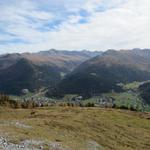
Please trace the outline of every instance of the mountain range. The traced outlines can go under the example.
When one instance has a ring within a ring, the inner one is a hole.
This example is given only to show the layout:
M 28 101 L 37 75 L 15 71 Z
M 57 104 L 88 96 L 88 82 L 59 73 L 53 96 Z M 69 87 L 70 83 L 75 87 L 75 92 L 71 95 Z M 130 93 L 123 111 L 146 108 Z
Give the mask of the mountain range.
M 73 51 L 61 50 L 49 49 L 51 50 L 36 52 L 38 53 L 16 53 L 10 54 L 0 55 L 0 92 L 3 92 L 7 94 L 20 95 L 23 89 L 27 89 L 32 92 L 37 91 L 42 88 L 48 88 L 47 96 L 55 95 L 72 94 L 77 94 L 90 95 L 99 93 L 103 93 L 113 91 L 122 91 L 120 84 L 125 83 L 129 83 L 135 81 L 141 81 L 150 80 L 150 50 L 148 49 L 118 50 L 120 51 L 112 50 L 108 50 L 104 52 L 98 51 L 91 52 L 86 50 L 78 51 Z
M 55 94 L 57 93 L 56 91 L 58 91 L 58 93 L 62 92 L 66 94 L 78 94 L 91 95 L 99 93 L 103 93 L 112 91 L 116 91 L 118 92 L 122 90 L 120 84 L 125 83 L 129 83 L 135 81 L 142 81 L 149 80 L 150 78 L 150 50 L 148 49 L 135 49 L 131 50 L 122 50 L 118 51 L 114 50 L 109 50 L 97 56 L 86 61 L 81 64 L 70 73 L 58 84 L 56 89 L 55 90 Z M 49 92 L 50 94 L 51 96 L 51 92 Z
M 80 51 L 67 51 L 63 50 L 63 51 L 52 49 L 51 50 L 38 52 L 39 53 L 21 53 L 23 54 L 17 53 L 1 55 L 0 58 L 0 92 L 3 92 L 9 94 L 13 94 L 17 95 L 21 94 L 22 89 L 27 89 L 32 92 L 38 90 L 43 87 L 52 87 L 54 86 L 63 79 L 65 75 L 69 73 L 73 70 L 79 65 L 86 60 L 98 55 L 102 53 L 97 51 L 93 52 L 92 52 L 84 50 Z

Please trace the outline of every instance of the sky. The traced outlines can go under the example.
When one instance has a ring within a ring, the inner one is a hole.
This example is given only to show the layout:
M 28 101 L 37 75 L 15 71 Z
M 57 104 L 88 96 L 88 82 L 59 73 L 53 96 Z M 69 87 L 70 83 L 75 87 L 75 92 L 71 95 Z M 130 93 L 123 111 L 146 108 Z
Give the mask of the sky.
M 43 50 L 47 50 L 53 48 L 61 50 L 80 50 L 84 49 L 91 50 L 99 50 L 103 51 L 109 49 L 121 49 L 144 48 L 150 48 L 150 0 L 0 0 L 0 53 L 27 52 L 34 52 Z

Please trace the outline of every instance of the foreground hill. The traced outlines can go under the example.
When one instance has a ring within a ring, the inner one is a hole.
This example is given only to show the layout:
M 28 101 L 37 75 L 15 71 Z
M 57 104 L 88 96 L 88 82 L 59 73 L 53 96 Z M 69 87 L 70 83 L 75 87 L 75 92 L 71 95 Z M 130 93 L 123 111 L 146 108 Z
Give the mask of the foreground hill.
M 46 51 L 42 51 L 38 53 L 31 53 L 15 54 L 11 54 L 1 55 L 0 58 L 0 92 L 4 92 L 8 94 L 17 94 L 17 95 L 21 93 L 22 89 L 27 89 L 32 92 L 42 87 L 52 87 L 56 84 L 67 74 L 73 70 L 73 69 L 86 60 L 97 55 L 101 54 L 101 52 L 97 52 L 81 51 L 62 51 L 51 49 L 53 50 Z
M 111 50 L 107 51 L 102 54 L 84 62 L 78 67 L 69 75 L 58 85 L 58 89 L 60 92 L 60 90 L 64 92 L 65 93 L 90 95 L 91 94 L 109 92 L 113 90 L 118 91 L 122 90 L 121 89 L 119 85 L 118 87 L 118 84 L 123 83 L 127 83 L 135 81 L 140 81 L 149 80 L 150 78 L 150 50 L 144 49 L 146 50 L 144 50 L 135 49 L 130 51 L 126 50 L 119 51 Z
M 150 150 L 150 145 L 149 141 L 150 137 L 150 113 L 141 113 L 109 109 L 92 108 L 66 107 L 51 107 L 49 108 L 35 109 L 31 110 L 27 109 L 21 110 L 23 109 L 16 110 L 0 108 L 0 149 L 10 150 L 11 149 L 18 149 L 18 147 L 23 150 L 30 149 L 45 150 L 43 149 L 58 150 L 136 150 Z

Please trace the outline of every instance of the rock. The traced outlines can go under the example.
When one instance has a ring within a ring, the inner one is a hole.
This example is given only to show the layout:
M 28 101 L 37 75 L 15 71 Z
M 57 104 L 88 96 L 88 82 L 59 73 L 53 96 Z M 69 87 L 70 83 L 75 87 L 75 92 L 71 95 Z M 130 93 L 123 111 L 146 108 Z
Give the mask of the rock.
M 27 89 L 22 89 L 22 94 L 28 94 L 29 92 L 29 90 Z

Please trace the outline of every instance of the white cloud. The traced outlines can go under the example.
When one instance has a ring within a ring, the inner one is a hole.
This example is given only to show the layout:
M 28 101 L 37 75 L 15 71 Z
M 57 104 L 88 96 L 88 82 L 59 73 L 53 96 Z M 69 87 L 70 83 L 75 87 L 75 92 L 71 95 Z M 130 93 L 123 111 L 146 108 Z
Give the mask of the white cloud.
M 41 31 L 36 28 L 40 27 L 44 27 L 45 22 L 53 21 L 57 17 L 59 10 L 56 11 L 56 13 L 50 11 L 48 12 L 44 10 L 38 10 L 37 3 L 26 3 L 18 9 L 15 9 L 16 4 L 12 7 L 3 7 L 1 21 L 4 22 L 10 23 L 5 29 L 8 33 L 14 34 L 20 39 L 30 43 L 21 43 L 17 44 L 13 43 L 4 44 L 0 44 L 0 51 L 4 52 L 8 51 L 13 52 L 13 50 L 18 52 L 25 51 L 35 51 L 48 49 L 52 48 L 61 49 L 69 49 L 67 50 L 76 49 L 105 50 L 110 48 L 121 49 L 126 49 L 138 47 L 143 48 L 150 48 L 150 29 L 149 31 L 150 23 L 150 1 L 146 0 L 108 0 L 107 2 L 103 0 L 95 0 L 79 1 L 73 2 L 69 0 L 64 1 L 62 0 L 61 2 L 67 10 L 64 11 L 69 11 L 73 10 L 75 14 L 68 17 L 64 16 L 66 18 L 64 22 L 57 26 L 57 30 Z M 81 8 L 89 12 L 91 14 L 85 19 L 89 19 L 87 23 L 81 24 L 77 23 L 82 17 L 78 12 Z M 33 17 L 35 22 L 30 22 L 27 17 Z M 5 35 L 4 39 L 7 40 L 7 36 Z M 11 17 L 8 18 L 9 14 Z M 8 39 L 13 37 L 8 37 Z M 50 0 L 47 2 L 50 3 Z M 0 39 L 3 39 L 1 36 Z M 57 4 L 54 5 L 57 6 Z

